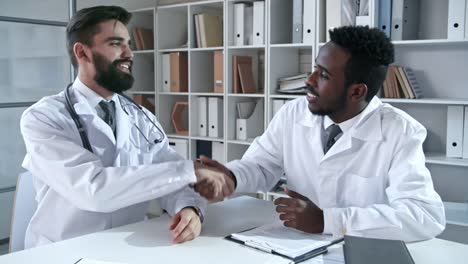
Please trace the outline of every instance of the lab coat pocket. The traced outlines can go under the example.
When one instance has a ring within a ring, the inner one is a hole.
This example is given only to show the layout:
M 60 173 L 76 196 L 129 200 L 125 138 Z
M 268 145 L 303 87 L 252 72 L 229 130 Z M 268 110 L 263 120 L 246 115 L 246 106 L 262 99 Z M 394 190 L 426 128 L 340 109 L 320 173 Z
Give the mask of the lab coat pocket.
M 343 178 L 344 180 L 341 185 L 342 191 L 337 193 L 343 193 L 342 200 L 342 204 L 346 206 L 350 206 L 365 207 L 377 203 L 385 203 L 385 193 L 384 178 L 377 175 L 369 175 L 363 176 L 352 173 L 346 173 Z

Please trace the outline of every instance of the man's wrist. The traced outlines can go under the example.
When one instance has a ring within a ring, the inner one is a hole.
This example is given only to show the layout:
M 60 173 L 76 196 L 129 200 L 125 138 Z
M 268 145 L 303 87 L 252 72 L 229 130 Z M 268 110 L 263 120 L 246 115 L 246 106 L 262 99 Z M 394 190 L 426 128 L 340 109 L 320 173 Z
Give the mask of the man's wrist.
M 201 223 L 205 222 L 204 221 L 204 216 L 202 212 L 199 207 L 195 206 L 188 206 L 183 208 L 184 209 L 186 208 L 191 209 L 196 213 L 199 218 Z

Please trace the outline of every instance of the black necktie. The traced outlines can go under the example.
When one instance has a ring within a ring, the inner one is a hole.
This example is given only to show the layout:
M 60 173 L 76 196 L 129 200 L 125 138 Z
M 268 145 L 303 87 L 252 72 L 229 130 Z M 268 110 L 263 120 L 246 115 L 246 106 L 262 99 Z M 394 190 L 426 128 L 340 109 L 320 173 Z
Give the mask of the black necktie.
M 115 105 L 114 101 L 107 102 L 104 100 L 103 100 L 99 102 L 99 105 L 103 111 L 103 113 L 104 115 L 100 117 L 111 127 L 111 128 L 115 135 L 116 128 L 115 115 Z
M 336 141 L 336 137 L 340 134 L 342 133 L 342 132 L 339 126 L 335 124 L 333 124 L 326 130 L 328 135 L 327 141 L 324 147 L 324 154 L 328 152 L 328 151 L 333 145 Z

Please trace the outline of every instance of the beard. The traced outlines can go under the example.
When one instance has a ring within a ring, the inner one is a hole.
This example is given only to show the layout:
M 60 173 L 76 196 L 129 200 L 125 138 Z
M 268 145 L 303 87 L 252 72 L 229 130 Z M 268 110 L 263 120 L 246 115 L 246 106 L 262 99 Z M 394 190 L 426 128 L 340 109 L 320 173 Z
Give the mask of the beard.
M 315 115 L 322 116 L 332 116 L 343 111 L 346 107 L 347 103 L 347 95 L 346 91 L 342 91 L 344 92 L 337 97 L 331 102 L 322 105 L 318 108 L 313 108 L 309 103 L 308 107 L 310 112 Z M 320 103 L 320 96 L 319 95 L 318 99 Z
M 119 94 L 125 91 L 130 89 L 133 85 L 134 81 L 134 77 L 130 74 L 123 72 L 119 70 L 118 65 L 123 62 L 129 62 L 132 66 L 132 61 L 128 59 L 118 59 L 111 62 L 102 55 L 96 52 L 93 52 L 93 62 L 95 66 L 96 70 L 96 74 L 94 78 L 97 84 L 103 87 L 109 91 Z M 131 74 L 131 65 L 129 68 Z

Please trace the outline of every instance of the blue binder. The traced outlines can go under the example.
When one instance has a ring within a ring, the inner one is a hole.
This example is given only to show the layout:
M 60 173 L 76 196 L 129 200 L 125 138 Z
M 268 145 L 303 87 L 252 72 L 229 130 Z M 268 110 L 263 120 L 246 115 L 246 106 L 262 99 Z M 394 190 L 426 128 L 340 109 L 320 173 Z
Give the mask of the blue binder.
M 390 39 L 391 35 L 391 29 L 392 9 L 392 0 L 380 0 L 379 3 L 379 29 L 380 29 L 385 32 L 385 33 Z

